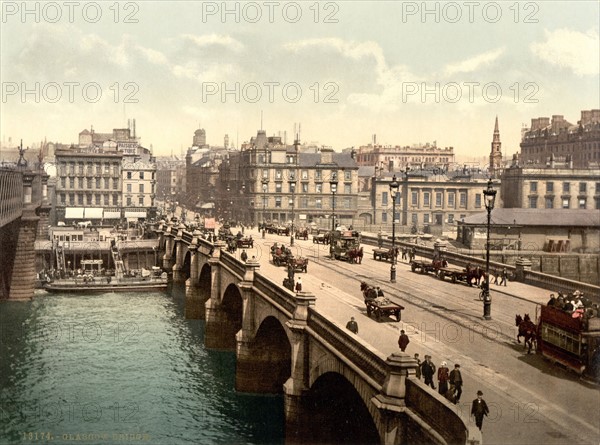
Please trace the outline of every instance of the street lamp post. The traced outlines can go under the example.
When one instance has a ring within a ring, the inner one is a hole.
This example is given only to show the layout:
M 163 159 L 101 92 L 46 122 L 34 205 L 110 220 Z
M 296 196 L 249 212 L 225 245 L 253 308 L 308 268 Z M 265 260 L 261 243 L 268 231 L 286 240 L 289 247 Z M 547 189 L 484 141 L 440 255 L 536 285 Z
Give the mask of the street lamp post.
M 398 192 L 399 186 L 395 173 L 392 180 L 392 181 L 389 185 L 391 200 L 392 198 L 392 256 L 390 272 L 390 282 L 395 284 L 396 280 L 396 265 L 395 242 L 395 219 L 396 197 Z
M 263 178 L 261 182 L 262 183 L 263 197 L 263 228 L 266 223 L 266 196 L 268 188 L 269 180 L 265 178 Z
M 495 199 L 497 191 L 492 188 L 492 179 L 490 178 L 487 184 L 487 188 L 483 191 L 485 199 L 485 205 L 487 212 L 487 225 L 486 248 L 486 268 L 485 287 L 483 290 L 484 313 L 483 315 L 485 320 L 491 320 L 491 298 L 489 290 L 489 273 L 490 251 L 490 237 L 491 213 L 494 207 Z
M 295 175 L 291 175 L 289 180 L 288 183 L 289 183 L 290 191 L 292 195 L 291 200 L 291 226 L 290 245 L 293 246 L 294 244 L 294 228 L 295 212 L 294 214 L 295 206 L 294 208 L 295 203 L 294 201 L 295 195 L 295 185 L 296 187 Z
M 337 191 L 338 182 L 337 179 L 337 172 L 332 172 L 330 181 L 330 187 L 332 195 L 332 229 L 330 239 L 330 254 L 331 258 L 334 258 L 334 236 L 333 236 L 335 229 L 335 195 Z

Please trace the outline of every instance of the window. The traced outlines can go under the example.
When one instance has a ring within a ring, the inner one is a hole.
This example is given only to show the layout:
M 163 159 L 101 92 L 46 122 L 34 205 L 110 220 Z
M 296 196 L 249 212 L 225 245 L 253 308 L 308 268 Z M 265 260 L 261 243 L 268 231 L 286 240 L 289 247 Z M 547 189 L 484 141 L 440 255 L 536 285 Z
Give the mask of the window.
M 113 205 L 115 206 L 119 205 L 119 195 L 117 194 L 113 194 Z
M 308 170 L 302 170 L 301 173 L 301 179 L 306 180 L 308 180 Z
M 600 209 L 600 197 L 596 197 L 595 200 L 595 208 L 596 210 Z
M 454 214 L 448 214 L 447 222 L 450 224 L 454 223 Z
M 579 209 L 585 209 L 586 207 L 586 203 L 587 199 L 585 198 L 580 198 L 579 201 Z
M 553 193 L 554 191 L 553 182 L 549 182 L 551 181 L 547 182 L 546 183 L 546 193 Z
M 92 178 L 87 178 L 87 186 L 86 188 L 90 190 L 91 188 L 92 190 Z
M 282 191 L 282 183 L 276 183 L 275 186 L 275 192 L 277 193 L 281 193 Z
M 315 192 L 318 193 L 322 193 L 322 184 L 318 183 L 319 184 L 315 184 Z
M 141 171 L 139 173 L 139 179 L 144 179 L 144 173 L 145 172 Z
M 61 204 L 66 204 L 66 195 L 65 193 L 61 193 L 60 196 L 60 200 Z
M 564 209 L 568 209 L 570 206 L 570 199 L 568 198 L 563 198 L 562 201 L 562 208 Z
M 110 185 L 110 179 L 108 178 L 104 178 L 104 189 L 109 189 Z
M 530 192 L 533 193 L 537 193 L 537 182 L 530 182 Z
M 381 217 L 382 224 L 383 223 L 387 223 L 387 214 L 386 212 L 382 212 Z
M 411 205 L 416 206 L 418 205 L 418 192 L 416 191 L 412 191 L 411 194 Z
M 101 196 L 100 194 L 96 194 L 95 197 L 95 204 L 99 206 L 100 204 L 101 206 Z
M 126 176 L 128 180 L 129 179 L 132 179 L 132 172 L 127 172 Z
M 104 205 L 107 206 L 110 204 L 109 197 L 109 195 L 108 194 L 104 194 Z
M 318 209 L 322 208 L 322 199 L 320 198 L 316 198 L 315 203 L 315 208 L 319 208 Z
M 130 184 L 127 184 L 126 189 L 127 192 L 130 193 L 132 192 L 132 184 L 128 183 Z
M 352 198 L 347 197 L 343 199 L 343 208 L 346 209 L 350 209 L 351 207 L 351 202 Z
M 281 197 L 276 197 L 275 200 L 275 207 L 280 208 L 282 207 L 282 204 Z
M 107 174 L 110 172 L 110 166 L 107 162 L 105 165 L 104 163 L 104 173 Z
M 579 185 L 579 192 L 582 193 L 586 193 L 587 189 L 587 183 L 583 182 L 580 182 Z
M 412 223 L 416 225 L 418 222 L 418 214 L 414 213 L 411 215 L 411 219 Z
M 467 196 L 466 192 L 461 192 L 459 196 L 460 201 L 459 205 L 463 208 L 466 208 L 467 204 Z
M 382 192 L 382 197 L 381 195 L 382 201 L 382 206 L 387 206 L 388 204 L 388 192 Z
M 425 192 L 424 194 L 423 192 L 424 204 L 423 202 L 424 207 L 430 207 L 430 194 L 429 192 Z
M 537 208 L 537 197 L 529 197 L 529 208 Z
M 430 222 L 430 214 L 426 213 L 423 216 L 423 220 L 424 224 L 429 224 Z
M 70 205 L 74 205 L 75 203 L 75 194 L 73 193 L 69 193 L 69 201 Z
M 553 207 L 553 203 L 554 199 L 551 197 L 546 197 L 545 200 L 545 208 L 548 209 L 552 209 Z
M 262 172 L 262 178 L 264 179 L 268 179 L 269 177 L 269 170 L 267 169 L 263 169 Z
M 144 199 L 145 198 L 141 197 L 139 199 L 139 206 L 144 206 Z
M 290 193 L 295 193 L 296 186 L 295 182 L 291 182 L 293 183 L 288 183 L 289 190 L 287 191 Z
M 563 193 L 570 193 L 570 183 L 568 182 L 563 182 Z
M 139 193 L 144 193 L 144 184 L 139 184 Z
M 322 179 L 322 174 L 321 170 L 315 170 L 315 181 L 321 181 Z
M 448 195 L 448 205 L 450 208 L 454 208 L 455 206 L 455 194 L 454 192 L 450 192 Z
M 308 208 L 308 198 L 304 197 L 303 196 L 300 200 L 300 208 L 304 208 L 302 209 Z
M 132 202 L 131 197 L 127 197 L 126 200 L 126 202 L 127 206 L 131 206 L 132 204 Z
M 81 194 L 78 194 L 78 204 L 83 206 L 84 202 L 83 194 L 79 193 Z
M 96 178 L 95 183 L 95 187 L 96 189 L 100 189 L 101 187 L 101 178 Z
M 308 183 L 302 183 L 302 192 L 304 193 L 308 193 Z
M 482 194 L 478 193 L 476 194 L 475 195 L 475 208 L 481 208 L 482 204 Z
M 435 197 L 435 203 L 436 207 L 442 207 L 443 199 L 443 194 L 440 192 L 436 192 Z
M 66 177 L 62 177 L 61 180 L 61 186 L 64 190 L 66 187 Z
M 352 192 L 352 185 L 350 184 L 344 184 L 344 193 L 347 194 L 351 194 Z
M 113 188 L 114 190 L 118 190 L 119 180 L 117 178 L 113 178 Z
M 296 178 L 296 174 L 295 170 L 289 170 L 288 173 L 288 179 L 295 180 Z
M 87 203 L 88 205 L 92 205 L 92 198 L 93 198 L 92 194 L 88 194 L 87 197 Z
M 279 180 L 282 179 L 282 171 L 279 169 L 277 169 L 275 173 L 275 178 Z
M 350 171 L 344 171 L 344 180 L 347 181 L 351 181 L 352 177 L 352 172 Z

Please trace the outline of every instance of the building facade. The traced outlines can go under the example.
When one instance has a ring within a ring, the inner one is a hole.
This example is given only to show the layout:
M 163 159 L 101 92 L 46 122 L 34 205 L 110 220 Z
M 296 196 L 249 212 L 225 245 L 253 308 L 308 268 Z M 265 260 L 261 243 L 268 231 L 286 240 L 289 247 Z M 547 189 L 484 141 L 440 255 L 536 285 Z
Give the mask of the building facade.
M 356 153 L 356 161 L 359 166 L 374 166 L 381 167 L 388 171 L 397 171 L 407 168 L 429 168 L 436 167 L 448 169 L 455 161 L 454 149 L 451 147 L 440 148 L 435 143 L 431 144 L 427 143 L 423 145 L 403 146 L 385 146 L 373 144 L 359 147 Z
M 549 165 L 535 167 L 530 165 L 520 166 L 516 163 L 504 171 L 502 178 L 502 187 L 503 207 L 508 208 L 547 209 L 596 210 L 600 209 L 600 170 L 596 169 L 573 168 L 571 163 L 561 163 L 552 161 Z
M 351 154 L 334 152 L 331 148 L 322 148 L 319 153 L 304 153 L 299 151 L 299 144 L 287 145 L 281 141 L 281 137 L 267 137 L 264 130 L 259 130 L 256 136 L 239 151 L 231 152 L 228 161 L 221 166 L 219 213 L 232 219 L 251 224 L 266 222 L 288 224 L 293 221 L 295 226 L 314 223 L 322 227 L 330 227 L 333 214 L 337 224 L 350 225 L 356 213 L 358 185 L 358 167 Z
M 600 164 L 600 109 L 581 110 L 581 119 L 575 125 L 565 120 L 563 115 L 553 115 L 551 119 L 547 117 L 531 118 L 531 128 L 524 129 L 520 146 L 521 150 L 519 161 L 521 165 L 544 165 L 550 162 L 552 157 L 554 161 L 571 162 L 574 168 L 598 168 Z

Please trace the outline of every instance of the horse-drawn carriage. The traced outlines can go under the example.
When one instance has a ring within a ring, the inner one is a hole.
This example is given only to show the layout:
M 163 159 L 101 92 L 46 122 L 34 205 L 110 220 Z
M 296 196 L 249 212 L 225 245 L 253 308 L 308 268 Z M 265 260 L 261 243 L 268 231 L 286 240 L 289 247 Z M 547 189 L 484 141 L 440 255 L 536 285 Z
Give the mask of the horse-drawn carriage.
M 253 245 L 254 241 L 251 235 L 246 237 L 238 238 L 237 241 L 237 247 L 240 248 L 253 248 Z
M 333 248 L 332 253 L 334 258 L 337 259 L 354 263 L 362 263 L 363 250 L 360 246 L 360 236 L 358 232 L 349 230 L 337 230 L 333 232 Z
M 308 230 L 307 228 L 303 228 L 301 229 L 297 229 L 295 233 L 295 238 L 298 239 L 308 240 Z
M 302 257 L 288 256 L 288 267 L 292 267 L 295 273 L 296 272 L 302 272 L 307 273 L 308 259 L 309 258 Z
M 427 261 L 423 260 L 412 260 L 410 262 L 411 272 L 418 272 L 422 274 L 433 272 L 434 274 L 437 273 L 438 268 L 434 262 Z
M 278 248 L 274 250 L 272 249 L 271 251 L 272 261 L 274 265 L 279 267 L 280 266 L 289 264 L 288 263 L 288 259 L 291 255 L 291 253 L 286 249 L 284 249 Z
M 380 290 L 378 296 L 378 288 L 368 285 L 364 280 L 361 284 L 361 288 L 368 316 L 374 315 L 377 321 L 380 321 L 382 318 L 394 316 L 398 322 L 401 321 L 401 311 L 405 308 L 383 296 Z
M 330 242 L 331 240 L 331 236 L 330 232 L 325 232 L 327 233 L 318 233 L 314 235 L 313 236 L 313 243 L 322 244 L 326 245 L 331 243 Z
M 393 261 L 393 259 L 398 257 L 399 250 L 398 246 L 394 248 L 388 248 L 390 249 L 382 248 L 375 248 L 373 251 L 373 259 L 383 261 Z

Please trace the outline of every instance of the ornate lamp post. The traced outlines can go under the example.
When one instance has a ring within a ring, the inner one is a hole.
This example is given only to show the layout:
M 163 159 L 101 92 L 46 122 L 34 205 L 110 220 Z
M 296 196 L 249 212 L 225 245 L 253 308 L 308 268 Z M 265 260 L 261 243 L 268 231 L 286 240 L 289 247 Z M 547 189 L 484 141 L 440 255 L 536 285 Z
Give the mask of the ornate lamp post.
M 338 182 L 337 179 L 337 172 L 332 172 L 330 181 L 330 187 L 332 195 L 332 230 L 330 238 L 330 254 L 331 258 L 334 258 L 334 239 L 333 234 L 335 230 L 335 195 L 337 191 Z
M 485 199 L 485 205 L 487 212 L 487 225 L 486 248 L 486 271 L 485 286 L 483 290 L 484 313 L 483 315 L 485 320 L 491 320 L 491 299 L 489 291 L 489 272 L 490 250 L 490 236 L 491 214 L 494 207 L 495 199 L 497 191 L 492 188 L 492 179 L 490 178 L 487 184 L 487 188 L 483 191 Z
M 289 180 L 288 180 L 290 191 L 292 195 L 291 200 L 291 226 L 290 245 L 293 246 L 294 244 L 294 228 L 295 212 L 294 214 L 295 206 L 294 208 L 295 202 L 295 187 L 296 185 L 295 174 L 292 174 Z
M 392 258 L 390 272 L 390 282 L 395 284 L 396 280 L 396 266 L 395 243 L 395 219 L 396 211 L 395 213 L 396 205 L 396 197 L 398 192 L 399 186 L 395 173 L 392 180 L 392 181 L 389 185 L 391 199 L 393 204 L 392 209 L 393 209 L 392 214 Z

